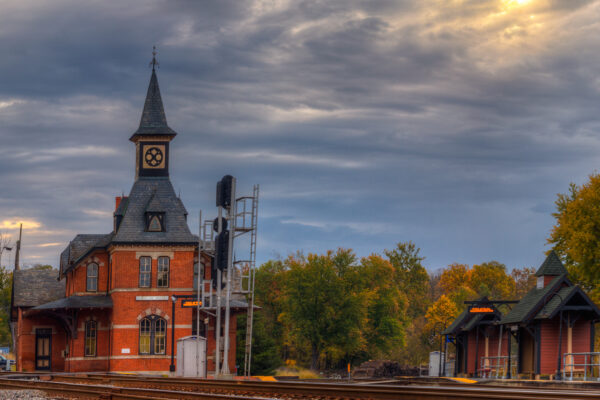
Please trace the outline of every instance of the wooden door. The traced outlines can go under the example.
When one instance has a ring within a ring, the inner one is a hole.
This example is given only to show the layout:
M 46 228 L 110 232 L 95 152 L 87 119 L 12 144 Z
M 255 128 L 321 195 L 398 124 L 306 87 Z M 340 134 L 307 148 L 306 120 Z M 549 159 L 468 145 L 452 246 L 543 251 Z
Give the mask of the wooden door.
M 35 360 L 36 370 L 51 370 L 51 345 L 52 329 L 36 329 L 36 348 L 35 353 L 36 355 Z

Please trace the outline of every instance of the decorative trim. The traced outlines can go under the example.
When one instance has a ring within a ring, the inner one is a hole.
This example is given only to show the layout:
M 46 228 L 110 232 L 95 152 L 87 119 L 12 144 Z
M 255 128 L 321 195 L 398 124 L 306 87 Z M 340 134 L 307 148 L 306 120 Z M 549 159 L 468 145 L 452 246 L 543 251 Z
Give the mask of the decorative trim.
M 168 257 L 171 259 L 175 258 L 174 257 L 174 251 L 167 251 L 161 250 L 163 251 L 136 251 L 136 259 L 138 259 L 141 257 L 146 256 L 150 257 L 154 260 L 158 259 L 158 257 L 164 256 Z
M 136 296 L 136 301 L 169 301 L 169 296 Z
M 155 251 L 162 252 L 169 251 L 167 252 L 188 251 L 197 251 L 198 244 L 197 242 L 191 243 L 159 243 L 161 244 L 153 243 L 117 243 L 113 242 L 108 250 L 110 254 L 120 251 L 124 251 L 147 252 L 151 252 Z M 168 247 L 168 250 L 164 249 Z
M 119 324 L 115 325 L 112 325 L 111 329 L 139 329 L 139 325 L 129 324 Z M 177 329 L 190 329 L 192 328 L 192 324 L 176 324 L 175 327 Z M 170 324 L 169 326 L 168 324 L 167 329 L 172 329 Z
M 194 292 L 194 288 L 141 288 L 117 288 L 113 289 L 108 293 L 111 294 L 117 292 L 173 292 Z
M 132 359 L 170 359 L 170 355 L 129 355 L 125 356 L 119 355 L 113 356 L 99 356 L 91 357 L 93 356 L 83 357 L 66 357 L 65 360 L 70 361 L 90 361 L 97 360 Z M 136 373 L 140 373 L 140 371 L 135 371 Z

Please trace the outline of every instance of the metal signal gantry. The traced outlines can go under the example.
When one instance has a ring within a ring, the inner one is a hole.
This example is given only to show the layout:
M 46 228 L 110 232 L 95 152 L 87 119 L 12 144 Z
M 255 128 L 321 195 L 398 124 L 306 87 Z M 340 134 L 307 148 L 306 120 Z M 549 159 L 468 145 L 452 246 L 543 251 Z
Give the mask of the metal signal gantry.
M 229 326 L 231 301 L 233 296 L 245 298 L 247 302 L 246 334 L 244 368 L 244 376 L 250 376 L 254 298 L 259 186 L 254 184 L 252 196 L 236 197 L 236 181 L 234 177 L 227 175 L 217 183 L 216 200 L 219 215 L 216 219 L 203 221 L 200 213 L 200 231 L 199 250 L 214 258 L 211 264 L 211 280 L 198 279 L 198 298 L 204 299 L 198 310 L 206 309 L 215 310 L 216 332 L 215 375 L 230 375 L 228 362 L 229 348 Z M 250 234 L 249 248 L 236 248 L 235 250 L 247 256 L 240 259 L 234 259 L 234 240 L 245 234 Z M 221 344 L 221 318 L 225 310 L 224 343 Z M 213 288 L 216 293 L 216 305 L 213 301 Z M 226 297 L 224 306 L 222 300 L 223 288 Z M 204 297 L 208 285 L 208 298 Z

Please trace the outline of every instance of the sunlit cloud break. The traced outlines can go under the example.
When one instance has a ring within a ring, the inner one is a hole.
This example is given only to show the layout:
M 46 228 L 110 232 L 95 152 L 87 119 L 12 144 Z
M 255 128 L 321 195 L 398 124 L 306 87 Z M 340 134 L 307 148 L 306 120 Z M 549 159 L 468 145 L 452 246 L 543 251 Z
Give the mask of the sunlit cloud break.
M 1 221 L 0 225 L 0 229 L 7 229 L 11 230 L 15 229 L 19 229 L 21 224 L 23 225 L 23 229 L 36 229 L 41 227 L 41 223 L 33 220 L 8 219 Z

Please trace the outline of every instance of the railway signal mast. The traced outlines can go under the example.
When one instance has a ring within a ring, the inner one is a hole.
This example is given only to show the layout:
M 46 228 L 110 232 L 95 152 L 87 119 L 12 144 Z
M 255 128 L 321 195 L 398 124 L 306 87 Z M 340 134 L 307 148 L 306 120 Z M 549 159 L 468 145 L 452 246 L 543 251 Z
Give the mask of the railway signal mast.
M 231 374 L 229 363 L 229 329 L 231 310 L 231 303 L 233 296 L 245 296 L 248 304 L 247 308 L 244 376 L 250 376 L 252 332 L 254 304 L 254 293 L 259 186 L 254 184 L 252 196 L 236 197 L 236 178 L 226 174 L 217 184 L 216 197 L 216 205 L 218 209 L 217 219 L 203 221 L 200 213 L 200 250 L 212 255 L 213 259 L 210 281 L 200 280 L 203 269 L 198 268 L 198 297 L 208 301 L 198 301 L 198 322 L 200 310 L 214 317 L 216 321 L 215 332 L 216 351 L 215 356 L 215 376 L 227 376 Z M 234 239 L 250 233 L 250 247 L 241 253 L 247 253 L 248 258 L 234 259 Z M 209 283 L 209 297 L 205 297 L 205 286 Z M 224 320 L 223 339 L 221 336 L 222 316 Z M 216 304 L 213 305 L 213 290 L 215 290 Z M 215 315 L 207 310 L 201 309 L 215 309 Z

